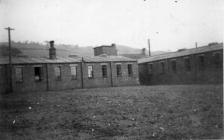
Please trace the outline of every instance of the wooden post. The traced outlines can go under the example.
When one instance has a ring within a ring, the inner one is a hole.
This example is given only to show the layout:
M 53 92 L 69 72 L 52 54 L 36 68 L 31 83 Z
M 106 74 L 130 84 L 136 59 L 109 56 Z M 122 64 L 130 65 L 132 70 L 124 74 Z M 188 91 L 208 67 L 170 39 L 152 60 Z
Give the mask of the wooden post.
M 12 69 L 12 59 L 11 44 L 11 34 L 10 34 L 12 29 L 13 31 L 14 29 L 9 27 L 8 28 L 4 28 L 8 31 L 8 37 L 9 51 L 9 83 L 10 87 L 9 92 L 13 92 L 13 84 Z

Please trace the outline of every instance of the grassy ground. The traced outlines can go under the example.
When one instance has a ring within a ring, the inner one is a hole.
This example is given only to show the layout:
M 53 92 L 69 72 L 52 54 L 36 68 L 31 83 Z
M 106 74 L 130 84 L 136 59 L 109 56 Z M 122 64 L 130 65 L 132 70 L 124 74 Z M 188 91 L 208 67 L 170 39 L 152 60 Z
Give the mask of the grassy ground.
M 0 139 L 8 140 L 9 139 L 23 140 L 28 139 L 38 139 L 71 140 L 75 139 L 80 140 L 84 139 L 107 140 L 128 140 L 161 139 L 190 139 L 199 138 L 214 139 L 221 138 L 223 127 L 222 123 L 223 113 L 223 92 L 222 85 L 180 85 L 176 86 L 147 86 L 125 87 L 110 88 L 88 89 L 82 89 L 70 91 L 27 93 L 20 94 L 20 93 L 1 96 L 0 103 Z

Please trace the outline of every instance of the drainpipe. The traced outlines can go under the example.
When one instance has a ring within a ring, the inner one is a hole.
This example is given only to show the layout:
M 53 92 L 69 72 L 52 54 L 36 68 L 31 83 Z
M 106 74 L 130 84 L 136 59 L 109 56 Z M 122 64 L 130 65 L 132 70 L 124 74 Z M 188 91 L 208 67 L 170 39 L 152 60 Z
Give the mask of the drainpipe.
M 113 80 L 112 67 L 112 62 L 110 62 L 110 71 L 111 83 L 111 87 L 113 87 Z
M 83 56 L 80 64 L 81 72 L 81 84 L 82 90 L 84 87 L 84 83 L 83 70 L 83 61 L 84 63 Z

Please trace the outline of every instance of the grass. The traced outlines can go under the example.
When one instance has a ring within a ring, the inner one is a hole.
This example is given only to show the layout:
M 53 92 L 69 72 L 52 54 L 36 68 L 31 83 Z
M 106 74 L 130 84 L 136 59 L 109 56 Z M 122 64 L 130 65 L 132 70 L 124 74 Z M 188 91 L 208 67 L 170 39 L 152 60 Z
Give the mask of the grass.
M 27 139 L 66 140 L 74 139 L 81 140 L 91 139 L 92 140 L 133 140 L 156 139 L 217 139 L 222 137 L 223 125 L 223 101 L 223 90 L 222 85 L 178 85 L 174 86 L 146 86 L 126 87 L 87 89 L 81 89 L 69 91 L 20 93 L 7 95 L 2 95 L 0 101 L 0 139 L 8 140 L 10 139 L 23 140 Z

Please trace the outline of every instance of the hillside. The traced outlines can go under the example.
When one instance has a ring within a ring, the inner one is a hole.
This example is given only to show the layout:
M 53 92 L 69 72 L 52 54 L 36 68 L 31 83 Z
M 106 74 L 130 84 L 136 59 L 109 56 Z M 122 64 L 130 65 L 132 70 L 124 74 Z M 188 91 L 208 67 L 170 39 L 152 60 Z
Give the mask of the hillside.
M 22 55 L 36 57 L 48 57 L 48 51 L 49 45 L 33 42 L 12 42 L 12 51 L 13 56 L 20 56 Z M 57 55 L 61 57 L 66 57 L 70 55 L 90 56 L 92 56 L 94 55 L 93 48 L 95 47 L 91 46 L 81 46 L 75 45 L 59 44 L 55 44 L 55 46 L 57 50 Z M 127 46 L 121 45 L 117 45 L 118 54 L 139 54 L 141 53 L 141 49 L 138 49 Z M 0 43 L 0 57 L 4 57 L 8 55 L 8 44 L 6 43 Z M 152 52 L 152 55 L 156 55 L 159 54 L 164 53 L 166 52 L 160 51 L 155 51 L 157 52 Z

